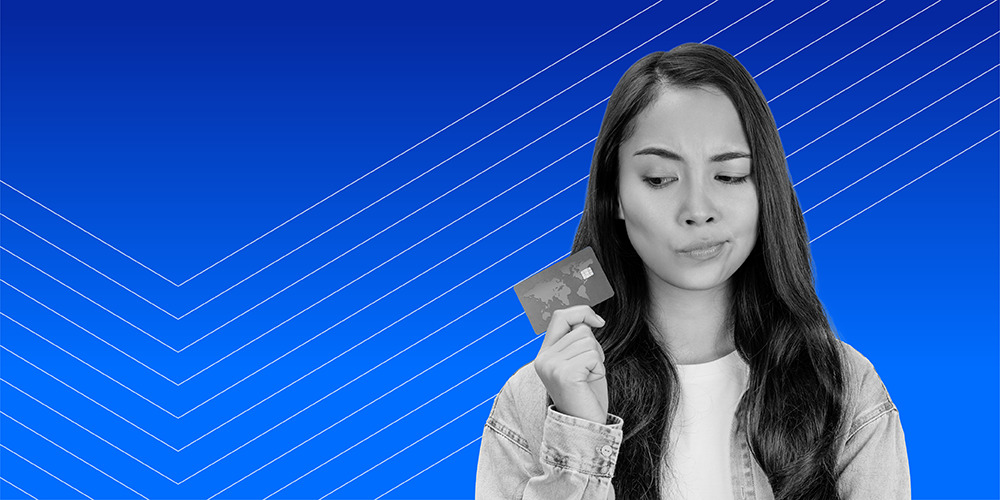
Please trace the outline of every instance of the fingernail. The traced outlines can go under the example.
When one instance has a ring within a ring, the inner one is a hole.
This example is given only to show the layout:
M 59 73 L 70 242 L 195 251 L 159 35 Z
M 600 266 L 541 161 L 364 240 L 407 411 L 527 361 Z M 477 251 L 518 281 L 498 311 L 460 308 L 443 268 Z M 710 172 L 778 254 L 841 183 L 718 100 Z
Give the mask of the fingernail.
M 606 322 L 602 317 L 598 316 L 599 321 L 600 320 L 602 327 L 605 323 L 606 325 Z

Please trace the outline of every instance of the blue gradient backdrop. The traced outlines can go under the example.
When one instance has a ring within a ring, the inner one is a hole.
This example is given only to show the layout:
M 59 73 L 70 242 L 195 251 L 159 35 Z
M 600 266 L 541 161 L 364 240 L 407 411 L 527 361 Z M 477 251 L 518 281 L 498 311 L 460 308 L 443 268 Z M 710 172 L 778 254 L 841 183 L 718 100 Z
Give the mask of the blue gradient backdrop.
M 627 66 L 646 53 L 705 39 L 738 55 L 771 101 L 812 238 L 818 290 L 841 337 L 873 361 L 899 409 L 906 435 L 914 498 L 998 498 L 998 351 L 998 7 L 995 1 L 684 1 L 437 3 L 12 1 L 3 2 L 0 29 L 2 129 L 0 349 L 0 495 L 4 498 L 377 498 L 472 498 L 479 441 L 492 398 L 516 369 L 533 359 L 539 346 L 510 286 L 567 254 L 582 206 L 593 143 L 608 94 Z

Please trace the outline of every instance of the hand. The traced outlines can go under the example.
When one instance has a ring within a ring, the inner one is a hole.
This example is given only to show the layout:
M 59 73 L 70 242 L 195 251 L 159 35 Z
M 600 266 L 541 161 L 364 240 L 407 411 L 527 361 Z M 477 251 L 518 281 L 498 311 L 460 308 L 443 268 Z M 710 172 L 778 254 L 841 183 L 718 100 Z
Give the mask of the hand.
M 586 419 L 603 425 L 607 423 L 608 398 L 604 364 L 605 356 L 601 346 L 590 329 L 604 326 L 606 322 L 587 305 L 580 305 L 554 311 L 539 352 L 534 362 L 534 367 L 559 413 Z

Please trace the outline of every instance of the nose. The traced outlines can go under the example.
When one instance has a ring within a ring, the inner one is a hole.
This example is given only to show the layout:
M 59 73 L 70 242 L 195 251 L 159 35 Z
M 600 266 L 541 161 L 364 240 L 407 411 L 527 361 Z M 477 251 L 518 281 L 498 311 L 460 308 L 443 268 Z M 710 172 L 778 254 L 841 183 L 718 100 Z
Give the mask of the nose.
M 720 215 L 714 202 L 711 195 L 702 181 L 693 178 L 690 183 L 688 182 L 683 194 L 684 197 L 679 214 L 679 221 L 681 225 L 690 226 L 699 226 L 711 223 L 717 222 Z

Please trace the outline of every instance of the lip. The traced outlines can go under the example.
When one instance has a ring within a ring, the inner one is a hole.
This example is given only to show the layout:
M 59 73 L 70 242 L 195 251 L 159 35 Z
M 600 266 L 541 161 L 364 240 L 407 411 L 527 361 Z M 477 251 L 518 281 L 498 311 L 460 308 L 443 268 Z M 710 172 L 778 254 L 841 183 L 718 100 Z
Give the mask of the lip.
M 678 251 L 681 255 L 700 260 L 708 260 L 720 254 L 728 240 L 720 240 L 716 241 L 711 241 L 701 242 L 684 248 Z

